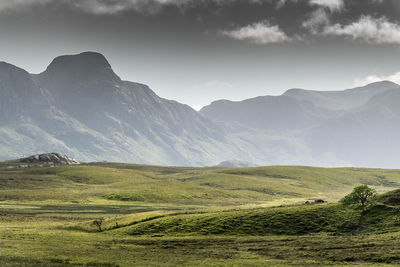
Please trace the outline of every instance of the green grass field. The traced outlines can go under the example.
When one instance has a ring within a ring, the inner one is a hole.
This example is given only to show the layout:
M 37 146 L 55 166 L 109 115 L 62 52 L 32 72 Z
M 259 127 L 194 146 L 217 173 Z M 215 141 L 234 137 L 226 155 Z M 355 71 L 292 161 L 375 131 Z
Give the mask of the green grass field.
M 98 163 L 50 168 L 10 169 L 6 167 L 19 162 L 0 163 L 0 266 L 240 266 L 308 266 L 317 265 L 381 266 L 400 265 L 400 191 L 392 191 L 400 187 L 400 170 L 345 168 L 334 169 L 286 166 L 233 169 L 219 168 L 190 168 L 164 167 L 111 163 Z M 364 212 L 359 208 L 341 206 L 337 201 L 359 184 L 367 184 L 374 187 L 381 194 L 376 205 Z M 328 204 L 304 205 L 305 200 L 324 199 Z M 103 217 L 102 232 L 92 222 Z

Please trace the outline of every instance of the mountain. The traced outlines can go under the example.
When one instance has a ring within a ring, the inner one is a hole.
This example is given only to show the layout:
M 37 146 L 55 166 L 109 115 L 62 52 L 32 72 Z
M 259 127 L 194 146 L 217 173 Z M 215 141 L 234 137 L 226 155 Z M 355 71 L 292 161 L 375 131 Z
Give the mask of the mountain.
M 42 74 L 34 75 L 7 63 L 0 63 L 0 158 L 4 159 L 15 158 L 31 154 L 58 151 L 84 161 L 102 160 L 132 162 L 153 163 L 169 165 L 192 165 L 213 164 L 232 154 L 239 153 L 239 149 L 232 147 L 220 159 L 214 155 L 228 145 L 222 128 L 199 114 L 187 105 L 158 97 L 150 88 L 145 85 L 121 80 L 113 71 L 109 63 L 100 53 L 87 52 L 78 55 L 62 56 L 55 59 Z
M 70 147 L 78 147 L 101 154 L 107 153 L 103 157 L 108 160 L 112 158 L 125 161 L 156 162 L 166 164 L 193 164 L 202 160 L 200 154 L 199 159 L 190 153 L 201 153 L 202 147 L 191 146 L 191 142 L 196 143 L 196 140 L 213 139 L 223 139 L 217 126 L 201 116 L 189 106 L 158 97 L 152 90 L 145 85 L 123 81 L 113 72 L 110 65 L 102 55 L 94 53 L 84 53 L 79 55 L 58 57 L 54 60 L 43 74 L 38 75 L 37 80 L 42 87 L 52 92 L 57 108 L 68 116 L 61 116 L 55 125 L 52 119 L 52 125 L 43 125 L 51 133 Z M 110 147 L 119 149 L 110 152 Z M 187 156 L 182 155 L 187 152 Z
M 223 122 L 238 123 L 247 127 L 269 130 L 288 130 L 301 129 L 309 127 L 319 123 L 325 119 L 333 115 L 333 113 L 325 109 L 317 107 L 312 103 L 304 100 L 300 101 L 294 98 L 282 95 L 284 96 L 263 96 L 236 102 L 225 100 L 216 101 L 201 109 L 200 113 L 206 117 L 217 122 Z
M 200 111 L 201 114 L 210 119 L 219 122 L 238 124 L 248 127 L 269 130 L 292 130 L 305 129 L 319 124 L 329 119 L 342 115 L 344 111 L 355 108 L 367 103 L 371 98 L 377 94 L 393 89 L 399 89 L 400 85 L 388 81 L 384 81 L 357 88 L 340 91 L 315 91 L 299 89 L 291 89 L 279 96 L 261 96 L 241 101 L 218 100 L 204 107 Z
M 291 144 L 291 138 L 266 134 L 257 130 L 248 129 L 245 133 L 234 132 L 231 128 L 206 118 L 190 107 L 172 100 L 164 99 L 158 96 L 146 85 L 122 80 L 114 71 L 104 56 L 93 52 L 86 52 L 76 55 L 62 56 L 55 58 L 43 73 L 33 74 L 7 63 L 0 63 L 0 160 L 22 158 L 29 155 L 46 153 L 53 151 L 68 155 L 81 161 L 111 161 L 166 165 L 193 166 L 215 165 L 227 158 L 233 158 L 263 164 L 275 164 L 288 160 L 295 163 L 302 150 Z M 259 142 L 272 144 L 260 147 Z M 276 144 L 285 144 L 285 148 Z
M 301 101 L 308 101 L 319 107 L 332 110 L 346 110 L 358 107 L 366 103 L 375 95 L 391 89 L 399 89 L 400 85 L 394 83 L 389 81 L 379 82 L 373 83 L 363 87 L 359 87 L 342 91 L 318 91 L 299 89 L 291 89 L 287 91 L 282 95 L 286 96 L 291 97 Z
M 46 153 L 53 151 L 68 155 L 80 161 L 111 161 L 166 165 L 195 166 L 214 166 L 227 159 L 236 159 L 240 162 L 251 162 L 258 165 L 315 165 L 326 166 L 349 165 L 396 167 L 399 161 L 397 154 L 400 111 L 400 86 L 390 82 L 381 82 L 358 88 L 332 92 L 323 92 L 292 89 L 279 96 L 262 96 L 237 102 L 225 100 L 215 101 L 198 112 L 186 105 L 160 97 L 146 85 L 122 80 L 113 70 L 110 64 L 103 55 L 93 52 L 87 52 L 76 55 L 68 55 L 55 58 L 43 73 L 31 74 L 20 68 L 0 61 L 0 160 L 23 158 L 29 155 Z
M 329 120 L 311 130 L 306 134 L 305 138 L 308 145 L 314 152 L 314 156 L 322 156 L 328 152 L 346 161 L 358 166 L 378 166 L 383 167 L 398 168 L 400 160 L 399 150 L 400 142 L 398 135 L 400 131 L 400 89 L 389 89 L 373 96 L 367 103 L 349 111 L 337 118 Z
M 249 162 L 247 162 L 236 160 L 227 160 L 229 161 L 224 161 L 217 165 L 217 167 L 237 168 L 255 167 L 257 167 L 258 166 Z
M 288 143 L 292 144 L 304 153 L 299 157 L 314 165 L 331 166 L 360 166 L 398 168 L 400 160 L 399 152 L 400 142 L 397 136 L 400 131 L 400 86 L 392 82 L 384 81 L 361 87 L 340 91 L 315 91 L 296 89 L 287 90 L 282 96 L 264 96 L 235 102 L 224 100 L 216 101 L 203 108 L 200 113 L 211 120 L 228 125 L 233 129 L 241 129 L 243 136 L 251 136 L 255 138 L 261 135 L 248 134 L 244 133 L 250 129 L 258 129 L 269 134 L 274 133 L 291 140 L 277 145 L 281 148 L 285 148 Z M 259 147 L 271 145 L 270 141 L 266 143 L 258 140 Z M 288 164 L 289 158 L 288 160 L 277 164 Z

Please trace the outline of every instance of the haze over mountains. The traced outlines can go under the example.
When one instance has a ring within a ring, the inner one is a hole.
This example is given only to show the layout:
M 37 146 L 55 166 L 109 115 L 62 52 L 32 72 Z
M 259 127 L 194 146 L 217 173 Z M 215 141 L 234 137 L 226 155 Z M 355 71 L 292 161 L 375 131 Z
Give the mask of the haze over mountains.
M 69 155 L 81 161 L 98 161 L 102 160 L 167 165 L 189 165 L 194 166 L 215 165 L 222 161 L 235 159 L 260 165 L 283 164 L 334 166 L 351 165 L 377 167 L 398 167 L 400 158 L 397 153 L 400 142 L 397 137 L 400 129 L 400 86 L 390 82 L 382 82 L 354 89 L 333 92 L 292 89 L 279 96 L 263 96 L 237 102 L 225 100 L 216 101 L 198 112 L 186 105 L 159 97 L 146 85 L 121 80 L 114 72 L 103 55 L 87 51 L 83 54 L 57 57 L 42 74 L 34 75 L 7 63 L 0 63 L 0 159 L 5 160 L 40 153 L 55 151 Z

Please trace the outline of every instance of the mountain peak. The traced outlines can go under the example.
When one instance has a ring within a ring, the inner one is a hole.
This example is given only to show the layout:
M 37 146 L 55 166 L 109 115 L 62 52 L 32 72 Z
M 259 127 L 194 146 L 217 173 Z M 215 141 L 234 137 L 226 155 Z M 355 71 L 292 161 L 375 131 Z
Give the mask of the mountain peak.
M 353 89 L 360 90 L 377 90 L 382 89 L 399 88 L 400 86 L 400 85 L 391 81 L 385 80 L 384 81 L 380 81 L 368 84 L 364 86 L 351 89 L 347 89 L 350 90 L 355 90 Z
M 105 56 L 100 53 L 96 52 L 83 52 L 83 53 L 72 55 L 65 55 L 56 57 L 49 66 L 48 68 L 52 68 L 68 64 L 82 64 L 86 66 L 110 67 L 111 69 L 111 67 Z
M 68 55 L 60 56 L 54 59 L 43 74 L 57 77 L 61 76 L 68 80 L 73 79 L 78 80 L 108 80 L 113 81 L 115 80 L 120 81 L 120 78 L 115 74 L 106 58 L 102 54 L 95 52 L 83 52 L 83 53 L 72 55 Z

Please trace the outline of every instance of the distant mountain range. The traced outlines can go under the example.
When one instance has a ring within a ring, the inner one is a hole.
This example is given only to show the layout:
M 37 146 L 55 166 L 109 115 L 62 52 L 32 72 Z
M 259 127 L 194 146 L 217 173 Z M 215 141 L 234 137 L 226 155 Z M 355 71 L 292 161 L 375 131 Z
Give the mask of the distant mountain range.
M 249 162 L 245 162 L 237 160 L 229 160 L 222 162 L 215 167 L 239 168 L 254 167 L 256 167 L 258 166 Z
M 113 161 L 168 165 L 197 166 L 214 165 L 232 158 L 259 165 L 284 164 L 332 166 L 345 165 L 388 167 L 400 167 L 399 145 L 400 115 L 400 86 L 390 82 L 382 82 L 348 90 L 331 92 L 292 89 L 279 96 L 263 96 L 237 102 L 225 100 L 215 101 L 198 112 L 186 105 L 159 97 L 146 85 L 121 80 L 114 72 L 106 59 L 99 53 L 88 52 L 77 55 L 62 56 L 55 59 L 43 73 L 36 75 L 4 62 L 0 62 L 0 159 L 4 160 L 53 151 L 69 155 L 81 161 Z

